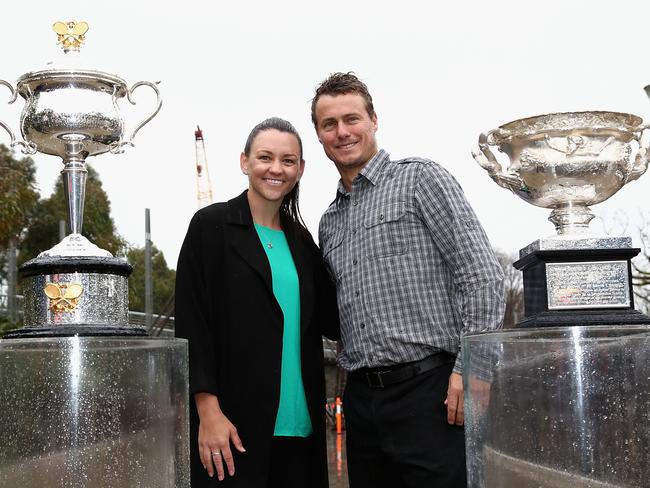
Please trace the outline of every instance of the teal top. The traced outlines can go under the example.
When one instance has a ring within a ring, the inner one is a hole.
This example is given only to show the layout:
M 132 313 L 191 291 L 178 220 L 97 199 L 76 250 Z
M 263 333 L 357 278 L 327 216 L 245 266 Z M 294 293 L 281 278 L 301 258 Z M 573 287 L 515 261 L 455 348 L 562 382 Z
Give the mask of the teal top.
M 280 399 L 276 419 L 274 436 L 283 436 L 308 437 L 312 432 L 312 426 L 308 410 L 301 371 L 300 322 L 300 295 L 298 274 L 284 232 L 255 224 L 255 228 L 266 253 L 271 268 L 273 292 L 284 315 L 283 343 L 281 367 Z

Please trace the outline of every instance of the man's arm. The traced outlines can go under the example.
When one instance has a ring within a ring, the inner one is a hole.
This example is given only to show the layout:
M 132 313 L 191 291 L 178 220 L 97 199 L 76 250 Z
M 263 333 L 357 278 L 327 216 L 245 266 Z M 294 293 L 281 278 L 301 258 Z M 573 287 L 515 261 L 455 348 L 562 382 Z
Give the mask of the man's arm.
M 449 382 L 446 404 L 449 424 L 464 425 L 464 397 L 462 375 L 463 370 L 462 355 L 462 334 L 499 328 L 502 323 L 505 307 L 505 295 L 503 273 L 487 237 L 474 212 L 465 197 L 460 186 L 448 172 L 436 164 L 428 164 L 423 166 L 422 174 L 418 181 L 416 196 L 424 222 L 430 232 L 451 272 L 455 291 L 455 299 L 462 321 L 462 326 L 459 332 L 459 343 L 456 361 Z
M 501 326 L 505 309 L 505 293 L 503 271 L 497 260 L 490 243 L 472 208 L 467 201 L 459 184 L 445 169 L 434 163 L 422 164 L 422 173 L 419 177 L 415 195 L 421 212 L 421 216 L 448 267 L 451 272 L 455 293 L 455 303 L 462 320 L 462 325 L 459 334 L 459 347 L 454 372 L 462 375 L 462 355 L 460 340 L 464 333 L 496 329 Z

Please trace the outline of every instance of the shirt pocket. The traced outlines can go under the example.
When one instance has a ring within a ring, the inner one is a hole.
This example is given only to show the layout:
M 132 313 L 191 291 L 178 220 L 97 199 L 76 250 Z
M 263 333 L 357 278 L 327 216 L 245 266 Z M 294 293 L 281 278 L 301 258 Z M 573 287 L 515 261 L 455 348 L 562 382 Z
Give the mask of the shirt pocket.
M 370 259 L 374 259 L 404 254 L 408 251 L 408 247 L 406 207 L 406 202 L 398 202 L 389 204 L 373 209 L 367 213 L 364 219 L 364 226 L 366 234 L 365 240 L 367 257 Z

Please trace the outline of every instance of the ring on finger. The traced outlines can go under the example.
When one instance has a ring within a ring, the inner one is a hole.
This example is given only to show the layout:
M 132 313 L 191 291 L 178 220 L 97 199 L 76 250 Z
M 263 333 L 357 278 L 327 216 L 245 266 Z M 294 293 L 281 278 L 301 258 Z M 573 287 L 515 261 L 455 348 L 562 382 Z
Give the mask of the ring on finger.
M 213 457 L 220 456 L 221 454 L 221 452 L 219 451 L 212 451 L 211 453 Z

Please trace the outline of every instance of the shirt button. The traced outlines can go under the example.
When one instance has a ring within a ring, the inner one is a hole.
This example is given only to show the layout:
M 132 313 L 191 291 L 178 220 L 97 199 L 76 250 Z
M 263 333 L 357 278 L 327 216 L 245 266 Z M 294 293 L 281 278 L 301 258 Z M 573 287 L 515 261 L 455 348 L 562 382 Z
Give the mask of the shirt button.
M 356 235 L 357 231 L 357 229 L 353 229 L 352 232 L 353 235 Z
M 353 200 L 353 205 L 356 206 L 358 205 L 358 200 L 356 199 Z
M 365 327 L 365 323 L 361 323 L 360 326 L 361 329 L 364 329 Z
M 357 265 L 357 261 L 358 263 L 357 259 L 353 259 L 353 265 Z
M 355 296 L 358 297 L 360 296 L 360 292 L 358 291 L 359 290 L 355 291 Z
M 380 221 L 383 221 L 384 219 L 384 215 L 382 214 L 381 213 L 379 217 Z

